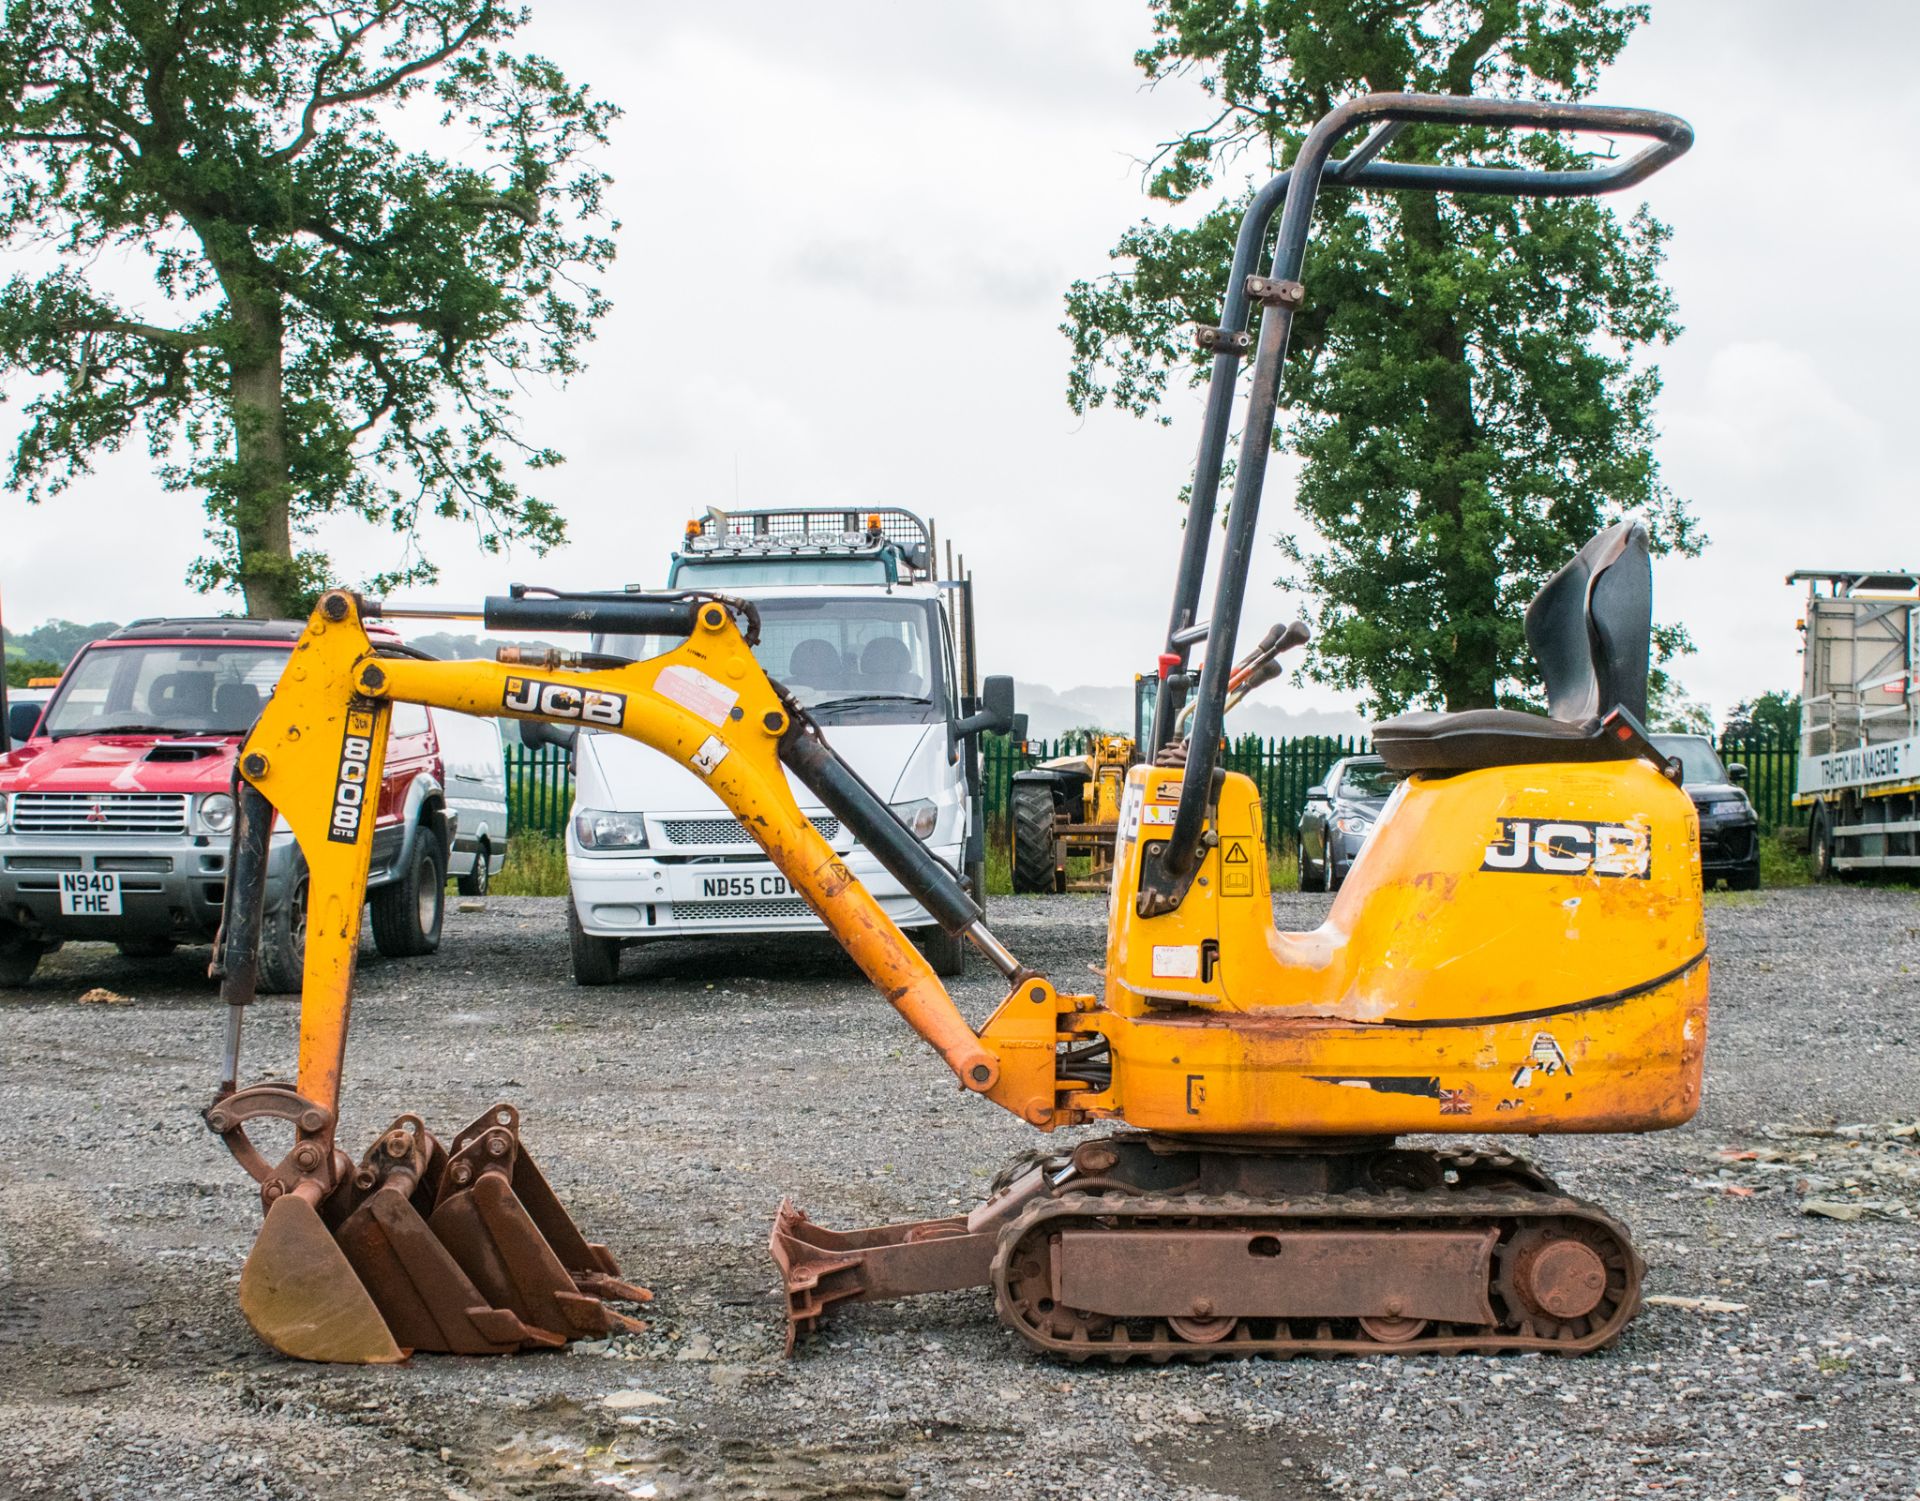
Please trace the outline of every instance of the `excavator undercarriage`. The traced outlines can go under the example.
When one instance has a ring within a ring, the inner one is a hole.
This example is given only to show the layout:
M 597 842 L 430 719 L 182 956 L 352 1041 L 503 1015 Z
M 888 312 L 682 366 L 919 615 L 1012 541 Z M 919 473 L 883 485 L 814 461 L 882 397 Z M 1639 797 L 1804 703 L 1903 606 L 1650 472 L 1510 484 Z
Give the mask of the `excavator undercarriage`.
M 1244 1357 L 1384 1353 L 1586 1353 L 1612 1344 L 1638 1309 L 1643 1265 L 1622 1225 L 1511 1154 L 1402 1149 L 1388 1139 L 1215 1142 L 1130 1133 L 1083 1142 L 1073 1152 L 1030 1160 L 973 1215 L 842 1235 L 819 1229 L 787 1203 L 776 1219 L 771 1248 L 788 1287 L 791 1337 L 807 1333 L 835 1302 L 872 1301 L 974 1285 L 991 1287 L 998 1317 L 1035 1350 L 1073 1362 L 1196 1361 Z

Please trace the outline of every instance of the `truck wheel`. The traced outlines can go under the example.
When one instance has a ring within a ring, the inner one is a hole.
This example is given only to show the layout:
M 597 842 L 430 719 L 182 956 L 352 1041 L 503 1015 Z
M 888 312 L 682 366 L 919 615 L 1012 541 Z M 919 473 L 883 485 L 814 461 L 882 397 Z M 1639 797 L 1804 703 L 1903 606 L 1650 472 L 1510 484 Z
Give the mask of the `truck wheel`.
M 14 987 L 27 985 L 42 957 L 48 950 L 47 945 L 34 940 L 10 924 L 0 924 L 0 986 Z
M 964 974 L 966 953 L 969 946 L 965 937 L 949 934 L 942 928 L 936 926 L 918 930 L 915 935 L 924 955 L 936 974 L 944 978 L 958 977 Z
M 456 883 L 459 894 L 463 896 L 484 898 L 489 894 L 491 882 L 490 859 L 490 844 L 483 839 L 476 850 L 474 867 L 469 874 L 458 877 Z
M 297 994 L 302 987 L 309 895 L 309 873 L 304 858 L 297 849 L 293 853 L 288 888 L 277 910 L 263 917 L 259 944 L 257 987 L 261 994 Z
M 405 876 L 373 892 L 371 899 L 372 930 L 378 952 L 390 958 L 423 956 L 435 952 L 439 945 L 444 914 L 446 858 L 441 839 L 425 824 L 418 830 Z
M 1809 845 L 1813 879 L 1817 882 L 1826 882 L 1835 878 L 1835 844 L 1829 815 L 1824 804 L 1816 804 L 1812 815 Z
M 583 986 L 602 986 L 614 983 L 619 975 L 620 941 L 587 934 L 580 922 L 577 909 L 570 890 L 568 896 L 568 934 L 572 973 L 576 984 Z
M 1012 886 L 1015 893 L 1025 894 L 1054 892 L 1056 884 L 1057 844 L 1054 832 L 1055 811 L 1051 789 L 1043 782 L 1013 784 L 1011 791 L 1011 852 Z
M 151 937 L 121 940 L 116 945 L 120 953 L 127 958 L 143 960 L 163 958 L 173 953 L 177 947 L 176 941 L 167 938 Z

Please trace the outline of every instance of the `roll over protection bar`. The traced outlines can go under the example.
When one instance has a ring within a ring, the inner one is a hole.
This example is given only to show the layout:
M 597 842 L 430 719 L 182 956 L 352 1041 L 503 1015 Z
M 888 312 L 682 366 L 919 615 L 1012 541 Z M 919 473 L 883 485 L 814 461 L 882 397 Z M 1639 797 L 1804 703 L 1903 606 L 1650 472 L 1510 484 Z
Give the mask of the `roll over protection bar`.
M 1177 907 L 1200 864 L 1205 820 L 1215 778 L 1235 642 L 1252 554 L 1282 371 L 1294 316 L 1303 295 L 1299 280 L 1315 200 L 1323 182 L 1353 188 L 1554 197 L 1592 196 L 1633 187 L 1685 152 L 1692 143 L 1692 128 L 1677 116 L 1652 110 L 1575 103 L 1375 92 L 1340 106 L 1323 118 L 1304 139 L 1293 166 L 1257 191 L 1239 230 L 1220 328 L 1202 339 L 1215 353 L 1168 633 L 1166 684 L 1155 705 L 1154 752 L 1173 738 L 1189 682 L 1187 666 L 1206 561 L 1249 311 L 1256 298 L 1265 304 L 1242 432 L 1223 561 L 1218 574 L 1187 757 L 1188 773 L 1169 840 L 1144 863 L 1138 911 L 1148 917 Z M 1624 160 L 1576 170 L 1543 170 L 1381 162 L 1374 159 L 1399 130 L 1412 123 L 1606 132 L 1649 139 L 1651 145 Z M 1330 155 L 1343 136 L 1372 122 L 1378 126 L 1349 157 L 1335 162 Z M 1281 219 L 1269 271 L 1263 278 L 1252 274 L 1276 210 Z

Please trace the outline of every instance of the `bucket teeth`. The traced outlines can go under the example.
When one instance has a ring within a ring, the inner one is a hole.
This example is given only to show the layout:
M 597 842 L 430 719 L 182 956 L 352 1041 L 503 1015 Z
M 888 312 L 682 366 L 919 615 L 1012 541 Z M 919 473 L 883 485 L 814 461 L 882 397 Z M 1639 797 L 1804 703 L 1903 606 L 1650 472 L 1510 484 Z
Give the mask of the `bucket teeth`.
M 561 1346 L 571 1339 L 646 1328 L 602 1301 L 646 1301 L 652 1294 L 619 1279 L 619 1267 L 605 1247 L 586 1241 L 518 1140 L 518 1111 L 499 1104 L 457 1136 L 450 1156 L 416 1116 L 403 1115 L 375 1142 L 357 1167 L 324 1198 L 314 1180 L 276 1198 L 241 1276 L 241 1307 L 258 1334 L 274 1349 L 301 1359 L 357 1363 L 398 1362 L 414 1351 L 482 1355 Z

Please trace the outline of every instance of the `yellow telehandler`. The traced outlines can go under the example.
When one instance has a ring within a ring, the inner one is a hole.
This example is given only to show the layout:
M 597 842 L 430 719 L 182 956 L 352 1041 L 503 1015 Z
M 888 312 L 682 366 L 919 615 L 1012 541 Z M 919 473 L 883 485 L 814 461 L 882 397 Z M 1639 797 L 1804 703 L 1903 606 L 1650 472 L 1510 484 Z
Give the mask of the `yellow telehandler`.
M 416 1115 L 402 1114 L 357 1163 L 334 1143 L 354 962 L 389 715 L 395 702 L 577 725 L 640 740 L 703 778 L 960 1084 L 1043 1131 L 1107 1121 L 1121 1128 L 1026 1162 L 969 1214 L 847 1232 L 825 1230 L 783 1204 L 771 1238 L 797 1336 L 840 1302 L 987 1285 L 1000 1317 L 1033 1348 L 1074 1361 L 1393 1352 L 1591 1351 L 1614 1341 L 1638 1307 L 1642 1266 L 1623 1225 L 1508 1152 L 1401 1147 L 1400 1135 L 1654 1131 L 1686 1121 L 1699 1105 L 1709 990 L 1695 809 L 1643 732 L 1651 604 L 1646 532 L 1628 520 L 1606 527 L 1545 585 L 1525 616 L 1551 712 L 1411 713 L 1376 727 L 1377 750 L 1407 776 L 1318 930 L 1275 930 L 1260 802 L 1249 779 L 1218 771 L 1223 716 L 1235 689 L 1234 644 L 1312 205 L 1318 187 L 1572 195 L 1636 184 L 1687 148 L 1690 129 L 1668 114 L 1598 106 L 1383 93 L 1341 105 L 1305 138 L 1294 166 L 1248 210 L 1222 326 L 1206 333 L 1217 360 L 1149 755 L 1128 772 L 1120 809 L 1104 965 L 1089 990 L 1062 989 L 1008 952 L 966 889 L 847 767 L 755 657 L 755 609 L 722 593 L 558 595 L 520 589 L 478 612 L 493 629 L 656 637 L 672 644 L 646 661 L 557 652 L 498 662 L 429 662 L 373 642 L 366 621 L 403 612 L 339 591 L 323 598 L 245 749 L 222 963 L 229 1006 L 226 1081 L 206 1117 L 259 1183 L 267 1219 L 241 1276 L 241 1307 L 267 1344 L 309 1360 L 392 1361 L 415 1349 L 497 1354 L 622 1327 L 642 1293 L 571 1222 L 521 1141 L 517 1112 L 499 1103 L 442 1144 Z M 277 811 L 307 851 L 311 897 L 296 1081 L 238 1087 L 240 1040 L 268 829 Z M 1005 999 L 978 1030 L 796 805 L 787 777 L 806 785 L 952 934 L 964 936 L 1006 979 Z M 1380 152 L 1405 123 L 1592 131 L 1651 140 L 1641 152 L 1579 169 L 1539 171 L 1387 163 Z M 1252 303 L 1264 309 L 1211 617 L 1195 623 L 1236 376 Z M 292 1148 L 272 1163 L 248 1137 L 263 1118 L 292 1125 Z M 1280 219 L 1270 271 L 1255 271 L 1275 210 Z M 1361 126 L 1376 127 L 1344 159 L 1332 148 Z

